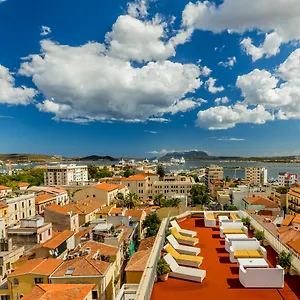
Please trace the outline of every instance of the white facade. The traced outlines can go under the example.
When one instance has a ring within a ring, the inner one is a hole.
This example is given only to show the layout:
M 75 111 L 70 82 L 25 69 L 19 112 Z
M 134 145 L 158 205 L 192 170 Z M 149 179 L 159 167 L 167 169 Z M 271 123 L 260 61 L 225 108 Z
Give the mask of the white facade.
M 210 180 L 223 180 L 224 178 L 224 176 L 223 167 L 221 167 L 216 165 L 212 165 L 208 167 L 206 167 L 205 172 L 205 178 L 206 188 L 208 188 Z
M 280 172 L 278 176 L 278 185 L 281 186 L 290 186 L 298 181 L 298 176 L 295 174 L 290 174 L 286 172 Z
M 11 226 L 16 224 L 20 222 L 21 219 L 30 218 L 31 218 L 36 215 L 35 214 L 35 197 L 34 193 L 22 195 L 19 196 L 5 199 L 5 201 L 8 206 L 8 226 Z
M 250 184 L 259 185 L 266 185 L 267 183 L 267 169 L 262 167 L 247 167 L 249 168 L 245 168 L 245 179 L 248 180 L 249 180 Z
M 45 185 L 51 186 L 60 185 L 70 185 L 70 183 L 79 182 L 83 182 L 88 181 L 88 168 L 86 165 L 82 166 L 74 165 L 76 164 L 73 164 L 69 165 L 47 166 L 47 170 L 44 174 L 44 181 Z

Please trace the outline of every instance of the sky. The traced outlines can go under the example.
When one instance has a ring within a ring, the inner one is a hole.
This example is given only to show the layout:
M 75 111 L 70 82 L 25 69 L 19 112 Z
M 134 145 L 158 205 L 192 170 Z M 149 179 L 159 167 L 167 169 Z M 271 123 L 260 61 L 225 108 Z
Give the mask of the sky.
M 300 0 L 228 0 L 218 1 L 153 0 L 113 1 L 85 0 L 0 0 L 0 126 L 1 130 L 0 153 L 38 153 L 67 156 L 108 155 L 119 157 L 147 157 L 160 156 L 173 151 L 203 150 L 214 156 L 255 156 L 300 155 Z

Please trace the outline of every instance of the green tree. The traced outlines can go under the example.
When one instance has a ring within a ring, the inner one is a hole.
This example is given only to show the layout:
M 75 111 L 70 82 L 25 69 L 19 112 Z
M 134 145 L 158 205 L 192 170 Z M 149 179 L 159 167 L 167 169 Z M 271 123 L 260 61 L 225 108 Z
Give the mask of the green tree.
M 119 193 L 116 194 L 115 198 L 115 202 L 118 208 L 119 207 L 125 207 L 125 201 L 124 194 L 119 192 Z
M 276 188 L 276 192 L 280 193 L 281 194 L 287 194 L 288 190 L 289 192 L 289 187 L 285 186 L 281 187 Z
M 164 199 L 164 195 L 161 193 L 157 194 L 154 196 L 154 202 L 153 200 L 154 205 L 158 206 L 162 206 L 161 205 Z
M 88 175 L 89 179 L 97 179 L 95 180 L 99 179 L 99 167 L 98 167 L 95 165 L 88 165 Z
M 137 194 L 133 193 L 127 193 L 129 194 L 125 195 L 124 202 L 124 206 L 129 209 L 132 209 L 136 207 L 139 201 L 139 196 Z
M 193 185 L 190 192 L 191 196 L 191 201 L 193 205 L 196 205 L 201 204 L 199 205 L 208 204 L 210 200 L 210 199 L 209 195 L 206 192 L 205 186 L 201 184 L 197 184 Z
M 145 237 L 149 237 L 154 236 L 156 235 L 159 229 L 161 222 L 161 221 L 156 213 L 151 213 L 145 218 L 142 224 L 142 228 L 146 230 Z
M 165 172 L 164 167 L 160 164 L 159 164 L 156 169 L 156 172 L 161 178 L 165 176 Z
M 228 176 L 226 176 L 225 179 L 226 182 L 230 182 L 230 177 Z
M 134 172 L 127 164 L 124 169 L 123 176 L 127 178 L 134 174 Z

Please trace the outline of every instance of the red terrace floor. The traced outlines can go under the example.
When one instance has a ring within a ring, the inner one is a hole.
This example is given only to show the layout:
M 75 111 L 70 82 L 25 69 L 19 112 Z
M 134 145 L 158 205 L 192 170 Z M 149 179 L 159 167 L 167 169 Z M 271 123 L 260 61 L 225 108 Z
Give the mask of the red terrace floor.
M 156 282 L 154 286 L 151 298 L 152 300 L 183 299 L 189 300 L 196 299 L 215 300 L 213 299 L 248 300 L 261 299 L 265 300 L 269 299 L 271 300 L 284 299 L 289 300 L 300 299 L 300 276 L 294 276 L 286 275 L 285 285 L 283 289 L 246 289 L 240 283 L 238 277 L 238 269 L 237 265 L 229 262 L 229 254 L 225 251 L 224 240 L 219 237 L 219 228 L 204 228 L 204 219 L 195 219 L 191 218 L 179 223 L 185 229 L 196 230 L 199 241 L 197 246 L 201 248 L 200 256 L 205 258 L 200 268 L 207 271 L 206 277 L 202 283 L 195 283 L 188 281 L 170 278 L 165 282 Z M 268 254 L 268 261 L 270 265 L 275 266 L 277 253 L 270 247 L 266 247 Z

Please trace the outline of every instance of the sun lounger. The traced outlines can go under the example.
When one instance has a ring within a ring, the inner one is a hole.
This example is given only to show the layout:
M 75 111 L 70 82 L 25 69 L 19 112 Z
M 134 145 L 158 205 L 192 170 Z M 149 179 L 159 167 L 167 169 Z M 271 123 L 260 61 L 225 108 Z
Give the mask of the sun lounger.
M 196 247 L 187 246 L 183 245 L 180 245 L 173 235 L 171 234 L 167 236 L 167 238 L 169 242 L 175 250 L 181 254 L 193 255 L 196 256 L 200 253 L 201 249 Z
M 174 277 L 177 278 L 191 281 L 202 282 L 206 275 L 206 271 L 188 267 L 179 266 L 175 259 L 170 255 L 172 254 L 167 254 L 164 256 L 164 260 L 169 264 L 171 271 L 169 275 L 170 277 Z
M 172 257 L 176 260 L 179 265 L 184 265 L 194 267 L 199 267 L 201 264 L 203 260 L 203 257 L 197 256 L 187 255 L 178 253 L 170 244 L 166 244 L 163 249 L 167 252 L 172 255 Z
M 179 233 L 185 236 L 195 237 L 197 234 L 197 232 L 189 230 L 182 229 L 179 225 L 176 220 L 174 220 L 170 222 L 172 226 L 173 227 L 178 228 L 176 229 L 180 232 Z
M 177 240 L 180 244 L 190 245 L 193 246 L 197 244 L 199 240 L 197 238 L 193 238 L 191 237 L 185 236 L 179 233 L 176 227 L 171 227 L 170 230 L 173 235 Z

